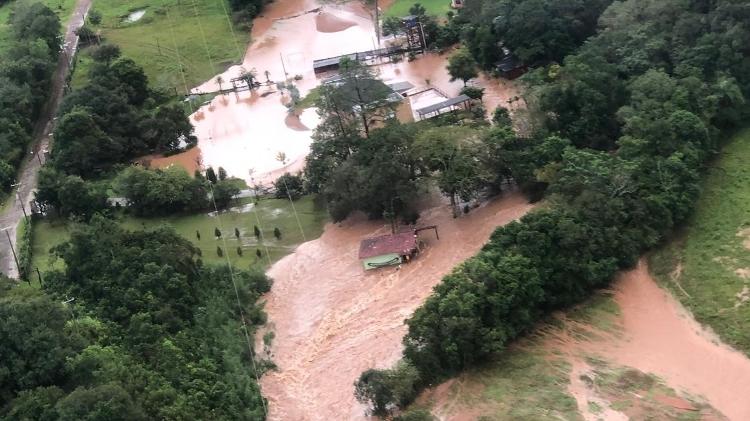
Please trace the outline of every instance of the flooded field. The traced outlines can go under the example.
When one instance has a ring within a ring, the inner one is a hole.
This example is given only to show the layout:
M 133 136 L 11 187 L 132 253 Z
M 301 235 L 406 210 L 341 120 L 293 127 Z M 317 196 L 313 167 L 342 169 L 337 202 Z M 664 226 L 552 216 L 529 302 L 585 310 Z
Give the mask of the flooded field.
M 313 71 L 313 60 L 376 48 L 376 42 L 371 11 L 357 1 L 340 5 L 322 4 L 309 0 L 288 0 L 271 3 L 263 15 L 254 21 L 251 43 L 241 66 L 233 66 L 220 75 L 223 89 L 230 87 L 230 80 L 245 71 L 255 70 L 258 80 L 267 84 L 256 91 L 235 93 L 218 96 L 195 112 L 190 118 L 199 141 L 197 150 L 188 153 L 200 153 L 202 166 L 224 167 L 231 176 L 242 178 L 249 182 L 270 182 L 286 171 L 294 172 L 302 169 L 311 141 L 312 130 L 318 125 L 319 117 L 314 109 L 308 109 L 298 116 L 289 114 L 285 105 L 289 100 L 288 94 L 278 90 L 274 82 L 293 79 L 302 96 L 320 83 Z M 463 85 L 460 81 L 451 82 L 446 67 L 448 53 L 442 55 L 430 54 L 419 56 L 416 60 L 397 63 L 377 63 L 371 68 L 387 82 L 410 81 L 417 89 L 433 87 L 450 96 L 456 96 Z M 480 76 L 475 83 L 485 88 L 484 106 L 491 112 L 499 103 L 508 107 L 508 99 L 518 95 L 512 83 Z M 215 77 L 194 88 L 193 92 L 210 92 L 218 90 L 220 85 Z M 194 158 L 184 159 L 178 155 L 169 162 L 195 162 Z
M 272 290 L 267 296 L 266 310 L 269 316 L 268 328 L 276 333 L 270 356 L 279 367 L 279 371 L 266 374 L 262 379 L 263 393 L 270 401 L 270 420 L 343 420 L 364 419 L 364 408 L 357 403 L 353 395 L 353 383 L 362 371 L 371 367 L 387 367 L 401 356 L 401 339 L 405 332 L 404 321 L 429 294 L 433 286 L 456 265 L 477 252 L 496 227 L 521 217 L 532 207 L 521 194 L 512 194 L 488 204 L 459 219 L 453 219 L 449 207 L 442 203 L 423 212 L 420 225 L 438 224 L 440 240 L 435 239 L 434 233 L 422 232 L 419 237 L 427 243 L 427 249 L 413 262 L 400 268 L 391 267 L 365 272 L 357 258 L 359 243 L 365 237 L 387 233 L 388 229 L 379 222 L 353 219 L 337 225 L 329 224 L 320 238 L 301 245 L 294 253 L 275 264 L 268 273 L 275 280 Z

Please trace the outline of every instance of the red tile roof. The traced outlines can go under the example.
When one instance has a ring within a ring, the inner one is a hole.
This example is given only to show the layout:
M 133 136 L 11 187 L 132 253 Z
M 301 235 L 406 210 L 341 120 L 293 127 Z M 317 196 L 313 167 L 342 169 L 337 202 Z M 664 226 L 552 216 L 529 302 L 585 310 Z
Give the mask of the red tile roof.
M 390 234 L 364 239 L 361 243 L 359 253 L 359 259 L 363 259 L 386 254 L 396 253 L 400 255 L 407 255 L 413 252 L 417 247 L 417 239 L 413 231 L 396 234 Z

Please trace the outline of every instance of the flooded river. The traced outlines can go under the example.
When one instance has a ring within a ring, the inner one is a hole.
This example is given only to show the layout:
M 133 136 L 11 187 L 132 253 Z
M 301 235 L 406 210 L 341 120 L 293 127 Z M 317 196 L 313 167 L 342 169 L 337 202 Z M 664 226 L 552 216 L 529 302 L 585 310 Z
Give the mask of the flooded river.
M 452 218 L 449 206 L 441 204 L 422 213 L 419 225 L 438 224 L 440 240 L 435 239 L 434 233 L 425 231 L 419 234 L 428 247 L 416 260 L 400 268 L 390 267 L 365 272 L 357 258 L 359 243 L 363 238 L 389 232 L 381 223 L 359 219 L 350 220 L 338 225 L 328 224 L 321 238 L 301 245 L 294 253 L 275 264 L 268 273 L 274 280 L 273 288 L 267 296 L 266 310 L 269 316 L 269 328 L 275 332 L 271 357 L 280 370 L 265 375 L 262 380 L 263 393 L 270 401 L 270 420 L 343 420 L 364 419 L 364 408 L 357 403 L 353 395 L 353 383 L 364 369 L 375 367 L 387 367 L 401 356 L 401 340 L 406 330 L 403 321 L 421 304 L 441 278 L 461 262 L 476 253 L 487 240 L 494 229 L 525 214 L 531 207 L 520 194 L 512 194 L 488 204 L 459 219 Z

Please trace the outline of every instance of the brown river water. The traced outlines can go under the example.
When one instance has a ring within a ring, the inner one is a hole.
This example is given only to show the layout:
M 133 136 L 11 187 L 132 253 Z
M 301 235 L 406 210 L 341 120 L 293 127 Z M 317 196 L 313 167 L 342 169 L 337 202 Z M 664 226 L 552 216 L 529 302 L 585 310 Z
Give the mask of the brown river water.
M 399 269 L 387 268 L 365 273 L 356 258 L 360 239 L 388 231 L 381 223 L 357 219 L 327 226 L 321 238 L 305 243 L 269 270 L 275 285 L 266 298 L 270 329 L 276 332 L 270 356 L 280 369 L 262 378 L 263 394 L 269 399 L 271 420 L 337 420 L 364 419 L 363 408 L 354 400 L 352 384 L 364 368 L 389 366 L 400 357 L 403 322 L 429 294 L 433 286 L 456 265 L 478 251 L 495 227 L 520 217 L 531 208 L 520 195 L 514 194 L 495 201 L 457 220 L 450 217 L 448 207 L 441 203 L 424 212 L 421 224 L 439 224 L 440 241 L 423 231 L 428 248 L 416 261 Z M 679 304 L 652 281 L 644 265 L 623 274 L 615 285 L 617 302 L 622 308 L 623 335 L 585 346 L 614 362 L 656 374 L 673 387 L 702 397 L 731 420 L 750 420 L 750 359 L 725 346 L 696 323 Z M 185 154 L 152 161 L 152 165 L 163 166 L 174 163 L 222 166 L 232 175 L 251 181 L 269 181 L 286 171 L 302 170 L 312 131 L 320 120 L 313 109 L 291 118 L 283 105 L 289 100 L 272 85 L 251 93 L 230 94 L 218 97 L 191 116 L 200 147 Z M 303 78 L 295 83 L 303 95 L 319 83 L 312 71 L 312 60 L 374 48 L 375 42 L 370 12 L 358 3 L 322 6 L 313 0 L 283 0 L 272 2 L 256 21 L 242 67 L 256 70 L 261 81 L 268 70 L 272 82 L 299 74 Z M 409 81 L 417 87 L 434 86 L 449 95 L 456 95 L 463 85 L 460 81 L 451 82 L 445 67 L 448 55 L 427 54 L 411 62 L 385 63 L 374 67 L 385 81 Z M 518 95 L 514 83 L 481 77 L 475 83 L 485 88 L 484 104 L 489 111 Z M 194 89 L 204 92 L 218 89 L 215 78 Z M 240 66 L 234 66 L 221 75 L 227 81 L 241 72 Z
M 419 236 L 428 246 L 411 264 L 365 272 L 357 258 L 359 243 L 363 238 L 389 232 L 383 223 L 354 218 L 339 224 L 329 224 L 320 238 L 303 244 L 292 254 L 275 264 L 268 273 L 274 280 L 273 288 L 267 296 L 266 310 L 269 316 L 268 328 L 276 332 L 270 356 L 280 369 L 265 375 L 262 380 L 263 393 L 270 401 L 270 420 L 339 420 L 364 419 L 364 409 L 353 397 L 353 384 L 361 372 L 370 367 L 387 367 L 401 357 L 401 339 L 407 330 L 403 322 L 420 305 L 443 276 L 482 247 L 496 227 L 521 217 L 532 207 L 521 194 L 513 193 L 489 203 L 458 219 L 452 218 L 449 207 L 442 203 L 423 212 L 420 225 L 438 224 L 440 240 L 436 239 L 433 232 L 423 231 Z
M 667 292 L 659 287 L 650 276 L 645 262 L 641 261 L 636 269 L 621 274 L 615 285 L 615 299 L 621 309 L 623 332 L 622 338 L 593 345 L 593 349 L 602 355 L 622 365 L 633 367 L 645 372 L 653 373 L 665 380 L 668 385 L 702 397 L 716 409 L 731 420 L 750 420 L 750 400 L 747 395 L 750 390 L 750 358 L 724 344 L 711 332 L 703 327 Z

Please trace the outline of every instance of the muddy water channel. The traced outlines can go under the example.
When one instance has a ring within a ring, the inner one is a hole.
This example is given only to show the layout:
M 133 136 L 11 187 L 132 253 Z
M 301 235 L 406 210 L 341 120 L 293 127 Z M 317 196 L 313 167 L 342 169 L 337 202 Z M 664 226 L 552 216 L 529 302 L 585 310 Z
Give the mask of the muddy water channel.
M 750 359 L 720 342 L 718 338 L 695 321 L 692 317 L 671 295 L 659 288 L 650 275 L 645 263 L 641 262 L 636 269 L 622 274 L 616 285 L 616 300 L 622 311 L 623 336 L 619 339 L 593 345 L 594 350 L 609 359 L 623 365 L 633 367 L 645 372 L 653 373 L 662 378 L 671 386 L 705 398 L 707 402 L 731 420 L 750 420 L 750 400 L 747 395 L 750 390 Z
M 356 256 L 361 238 L 389 232 L 381 223 L 363 220 L 348 220 L 340 225 L 328 224 L 321 238 L 301 245 L 294 253 L 275 264 L 268 273 L 274 280 L 273 288 L 267 296 L 266 310 L 269 316 L 268 328 L 276 332 L 270 355 L 280 370 L 265 375 L 262 380 L 263 394 L 270 400 L 270 420 L 347 420 L 364 419 L 364 409 L 353 398 L 353 383 L 362 371 L 371 367 L 386 367 L 397 360 L 401 353 L 401 339 L 405 332 L 404 321 L 429 294 L 433 286 L 456 265 L 477 252 L 497 226 L 519 218 L 532 207 L 520 194 L 512 194 L 494 201 L 459 219 L 453 219 L 448 206 L 442 203 L 422 212 L 421 224 L 438 224 L 440 240 L 435 239 L 434 233 L 421 232 L 420 237 L 426 244 L 426 248 L 415 261 L 400 268 L 391 267 L 365 272 Z

